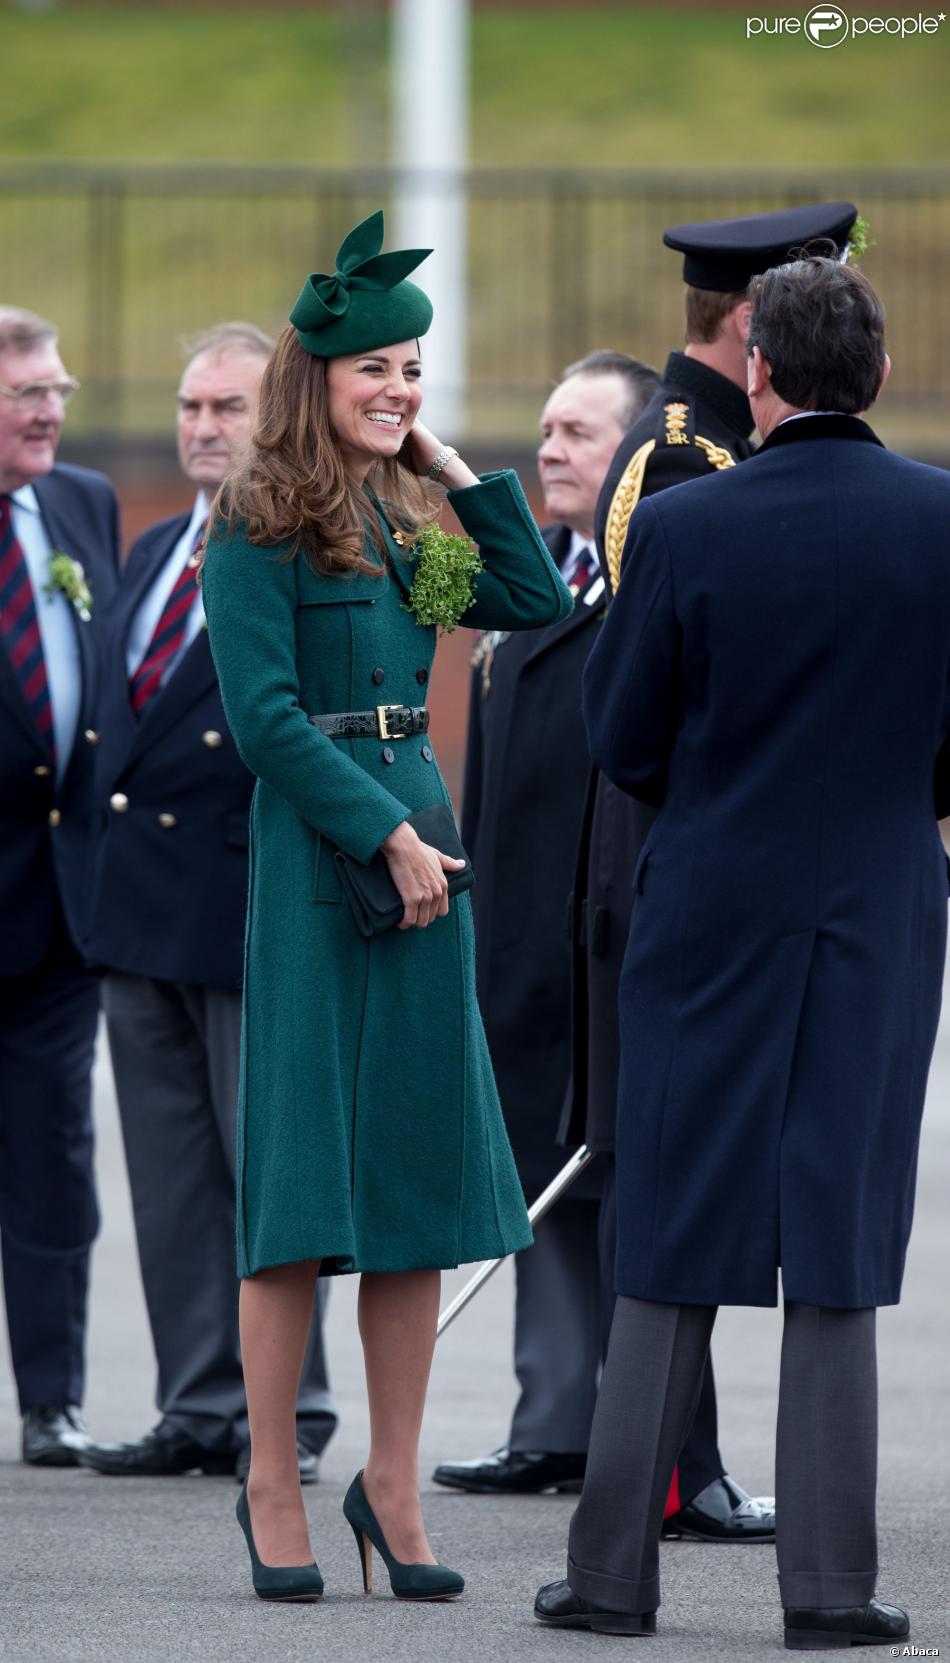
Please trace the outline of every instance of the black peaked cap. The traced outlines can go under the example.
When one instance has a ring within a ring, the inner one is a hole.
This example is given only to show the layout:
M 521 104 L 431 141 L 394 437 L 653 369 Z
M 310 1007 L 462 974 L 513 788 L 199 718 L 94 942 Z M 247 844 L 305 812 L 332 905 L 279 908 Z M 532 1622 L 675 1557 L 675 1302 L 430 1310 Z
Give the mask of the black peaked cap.
M 833 241 L 840 255 L 844 252 L 858 209 L 851 203 L 838 201 L 725 220 L 696 222 L 671 228 L 664 233 L 663 244 L 684 254 L 683 279 L 690 286 L 720 292 L 743 292 L 753 277 L 794 257 L 797 251 L 817 238 Z

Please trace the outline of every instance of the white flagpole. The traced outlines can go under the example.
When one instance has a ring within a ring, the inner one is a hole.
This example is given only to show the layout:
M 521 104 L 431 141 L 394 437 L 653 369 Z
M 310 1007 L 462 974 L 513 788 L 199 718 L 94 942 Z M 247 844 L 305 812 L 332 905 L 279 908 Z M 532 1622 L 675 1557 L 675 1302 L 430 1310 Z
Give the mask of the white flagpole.
M 432 247 L 434 252 L 414 277 L 434 302 L 434 324 L 422 344 L 424 400 L 423 419 L 446 443 L 464 435 L 468 344 L 467 279 L 467 187 L 469 112 L 469 0 L 395 0 L 392 83 L 393 158 L 396 168 L 395 223 L 387 241 L 392 247 Z

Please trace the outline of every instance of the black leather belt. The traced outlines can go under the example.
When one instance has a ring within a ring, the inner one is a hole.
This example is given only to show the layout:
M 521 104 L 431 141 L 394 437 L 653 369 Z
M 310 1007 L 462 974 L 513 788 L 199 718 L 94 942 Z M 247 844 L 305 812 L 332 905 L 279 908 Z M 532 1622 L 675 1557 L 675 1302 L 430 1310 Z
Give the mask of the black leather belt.
M 385 740 L 394 740 L 426 733 L 429 727 L 429 710 L 425 707 L 411 707 L 403 705 L 381 705 L 372 710 L 341 713 L 310 715 L 309 722 L 330 738 L 352 738 L 367 737 Z

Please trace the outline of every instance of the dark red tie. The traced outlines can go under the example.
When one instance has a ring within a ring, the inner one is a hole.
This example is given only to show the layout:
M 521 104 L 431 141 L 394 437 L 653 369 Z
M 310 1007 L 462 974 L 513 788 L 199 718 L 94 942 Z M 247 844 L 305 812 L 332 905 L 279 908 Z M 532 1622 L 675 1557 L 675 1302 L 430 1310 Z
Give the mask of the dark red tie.
M 30 709 L 38 731 L 51 756 L 55 754 L 53 731 L 53 716 L 47 673 L 32 584 L 22 547 L 14 531 L 10 495 L 0 495 L 0 634 L 27 704 Z
M 138 715 L 158 691 L 167 667 L 181 647 L 191 609 L 199 590 L 198 577 L 192 562 L 204 539 L 205 529 L 203 524 L 196 534 L 189 559 L 172 588 L 141 663 L 130 678 L 130 692 L 133 708 Z
M 575 596 L 584 587 L 596 570 L 598 563 L 589 545 L 584 544 L 569 563 L 563 579 Z

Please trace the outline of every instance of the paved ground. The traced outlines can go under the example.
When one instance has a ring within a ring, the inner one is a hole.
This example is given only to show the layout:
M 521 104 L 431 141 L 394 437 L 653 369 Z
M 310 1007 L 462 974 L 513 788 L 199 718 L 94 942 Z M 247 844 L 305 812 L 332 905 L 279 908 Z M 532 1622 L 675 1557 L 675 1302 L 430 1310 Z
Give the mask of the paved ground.
M 7 1369 L 0 1369 L 0 1658 L 10 1663 L 330 1663 L 486 1663 L 607 1657 L 624 1645 L 618 1639 L 542 1631 L 530 1617 L 536 1585 L 561 1574 L 572 1499 L 555 1497 L 507 1501 L 457 1496 L 428 1485 L 427 1516 L 436 1550 L 469 1578 L 466 1596 L 458 1605 L 406 1607 L 381 1594 L 363 1600 L 355 1545 L 339 1511 L 343 1492 L 365 1453 L 366 1422 L 350 1280 L 336 1286 L 329 1321 L 329 1347 L 342 1424 L 325 1457 L 322 1483 L 307 1493 L 313 1536 L 329 1592 L 321 1605 L 264 1607 L 251 1596 L 246 1552 L 232 1515 L 237 1487 L 227 1479 L 109 1480 L 78 1471 L 38 1473 L 17 1463 L 18 1422 Z M 950 1168 L 950 1019 L 940 1039 L 924 1136 L 917 1222 L 902 1307 L 881 1314 L 882 1384 L 880 1510 L 882 1524 L 880 1592 L 909 1604 L 915 1645 L 950 1651 L 950 1486 L 946 1412 L 948 1377 L 947 1306 Z M 108 1065 L 98 1075 L 99 1160 L 105 1224 L 94 1261 L 87 1410 L 93 1433 L 106 1438 L 136 1436 L 152 1424 L 152 1361 L 144 1319 Z M 663 1550 L 662 1635 L 639 1644 L 664 1663 L 699 1663 L 711 1658 L 757 1660 L 782 1650 L 772 1550 L 666 1545 Z M 511 1280 L 503 1270 L 440 1343 L 423 1443 L 423 1471 L 428 1475 L 437 1459 L 482 1454 L 502 1442 L 514 1394 L 510 1371 Z M 777 1312 L 723 1311 L 714 1349 L 720 1391 L 721 1443 L 730 1470 L 752 1492 L 770 1492 L 779 1328 Z

